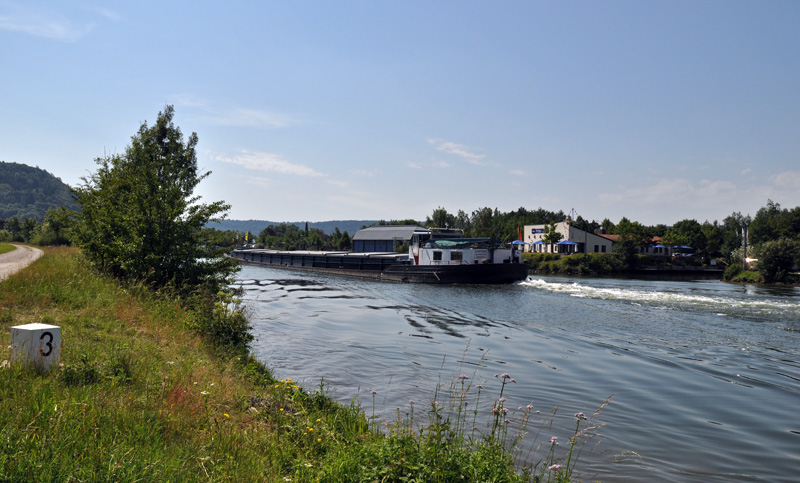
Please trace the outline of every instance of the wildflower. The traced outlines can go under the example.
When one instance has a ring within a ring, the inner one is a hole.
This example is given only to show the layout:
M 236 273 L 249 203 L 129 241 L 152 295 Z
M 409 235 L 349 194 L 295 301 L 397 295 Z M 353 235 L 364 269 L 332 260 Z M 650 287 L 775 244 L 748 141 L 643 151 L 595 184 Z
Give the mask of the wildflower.
M 503 403 L 504 401 L 505 403 L 506 399 L 505 397 L 501 397 L 499 400 L 499 402 Z
M 516 380 L 512 378 L 511 380 L 510 378 L 510 382 L 512 383 L 516 383 L 517 382 Z
M 524 407 L 520 406 L 518 408 L 519 411 L 523 410 L 523 408 Z
M 499 374 L 494 374 L 494 377 L 497 378 L 499 377 Z
M 481 389 L 483 389 L 483 386 L 479 384 L 480 385 L 476 385 L 475 387 L 480 390 Z
M 409 403 L 409 405 L 413 406 L 414 405 L 414 401 L 412 400 L 410 400 Z
M 321 419 L 317 418 L 319 419 L 316 419 L 316 422 L 321 422 Z
M 319 439 L 318 437 L 317 442 L 321 442 L 322 441 L 320 437 Z
M 458 378 L 460 380 L 464 380 L 469 379 L 469 377 L 463 374 L 461 375 L 459 375 Z
M 209 392 L 205 391 L 201 391 L 201 395 L 205 395 L 204 396 L 211 394 Z
M 509 419 L 505 419 L 504 422 L 506 424 L 510 424 L 510 420 Z
M 507 408 L 503 408 L 502 410 L 504 414 L 507 414 L 509 411 L 509 409 Z
M 510 375 L 508 373 L 504 373 L 500 375 L 500 378 L 505 379 L 510 379 Z
M 554 471 L 552 470 L 559 470 L 561 467 L 562 466 L 558 464 L 554 464 L 550 466 L 549 465 L 548 470 Z
M 226 418 L 230 418 L 229 414 L 225 413 L 223 413 Z
M 532 404 L 528 404 L 530 405 L 527 405 L 527 409 L 529 410 L 533 409 L 533 405 Z
M 558 438 L 556 436 L 552 436 L 554 437 L 551 437 L 550 442 L 551 444 L 556 445 L 558 444 L 557 441 Z
M 284 410 L 284 408 L 280 408 L 279 411 L 283 412 Z
M 540 411 L 538 410 L 536 410 L 535 414 L 540 414 Z
M 377 392 L 373 389 L 372 391 L 371 389 L 371 393 L 373 396 L 377 394 Z
M 580 412 L 575 414 L 575 419 L 576 421 L 587 420 L 587 418 L 583 412 Z

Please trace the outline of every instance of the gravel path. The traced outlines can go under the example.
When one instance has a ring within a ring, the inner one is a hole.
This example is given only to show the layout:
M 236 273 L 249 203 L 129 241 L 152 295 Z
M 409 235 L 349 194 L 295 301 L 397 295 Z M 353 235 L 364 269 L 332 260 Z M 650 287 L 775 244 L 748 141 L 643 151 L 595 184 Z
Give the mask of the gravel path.
M 28 246 L 14 245 L 18 248 L 10 252 L 0 255 L 0 281 L 4 280 L 13 274 L 21 270 L 43 255 L 42 250 Z

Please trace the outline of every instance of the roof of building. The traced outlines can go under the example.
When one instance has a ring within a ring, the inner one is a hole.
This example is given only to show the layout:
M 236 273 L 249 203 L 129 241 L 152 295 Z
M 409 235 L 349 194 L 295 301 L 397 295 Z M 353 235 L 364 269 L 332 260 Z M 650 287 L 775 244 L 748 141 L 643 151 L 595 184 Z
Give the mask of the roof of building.
M 352 240 L 391 240 L 395 239 L 410 240 L 414 232 L 421 231 L 427 232 L 427 229 L 414 225 L 384 225 L 365 228 L 358 231 L 353 236 Z

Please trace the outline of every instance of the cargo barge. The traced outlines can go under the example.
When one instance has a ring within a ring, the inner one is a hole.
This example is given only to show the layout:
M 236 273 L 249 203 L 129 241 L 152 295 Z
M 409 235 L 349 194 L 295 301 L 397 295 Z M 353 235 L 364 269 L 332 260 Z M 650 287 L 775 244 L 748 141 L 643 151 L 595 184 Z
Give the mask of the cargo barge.
M 333 273 L 372 279 L 404 283 L 455 284 L 500 284 L 516 282 L 527 278 L 530 265 L 522 262 L 520 251 L 513 248 L 499 248 L 490 238 L 465 238 L 458 233 L 421 230 L 414 232 L 409 244 L 408 253 L 380 252 L 309 251 L 283 251 L 239 248 L 231 252 L 232 257 L 245 263 L 316 272 Z

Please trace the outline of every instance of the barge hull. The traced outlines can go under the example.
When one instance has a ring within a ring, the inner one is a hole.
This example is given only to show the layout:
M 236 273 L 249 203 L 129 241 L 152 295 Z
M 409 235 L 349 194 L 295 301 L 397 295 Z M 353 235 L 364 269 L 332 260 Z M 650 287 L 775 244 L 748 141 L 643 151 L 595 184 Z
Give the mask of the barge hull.
M 300 253 L 256 250 L 234 250 L 230 256 L 244 263 L 311 272 L 337 274 L 362 278 L 403 283 L 452 284 L 503 284 L 517 282 L 527 278 L 530 266 L 526 263 L 439 265 L 412 265 L 405 262 L 399 257 L 392 254 L 366 254 L 362 256 L 340 253 Z

